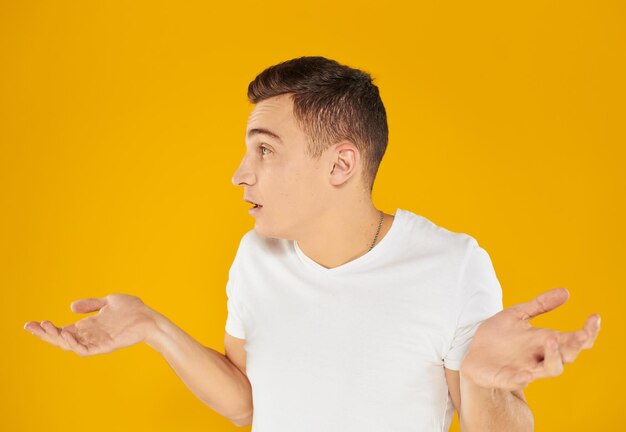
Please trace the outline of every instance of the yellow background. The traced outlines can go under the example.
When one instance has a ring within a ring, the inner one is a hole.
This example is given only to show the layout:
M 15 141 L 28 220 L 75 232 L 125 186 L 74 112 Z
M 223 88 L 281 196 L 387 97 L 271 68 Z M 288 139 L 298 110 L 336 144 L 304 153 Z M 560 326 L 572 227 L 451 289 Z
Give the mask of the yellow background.
M 549 288 L 564 286 L 572 292 L 569 303 L 534 323 L 564 330 L 576 330 L 593 311 L 602 314 L 603 329 L 593 351 L 584 352 L 560 377 L 531 383 L 526 393 L 536 417 L 536 431 L 623 430 L 625 297 L 624 110 L 625 91 L 624 8 L 621 1 L 457 2 L 372 3 L 352 0 L 304 2 L 167 2 L 1 1 L 0 10 L 0 286 L 2 290 L 1 430 L 12 431 L 231 431 L 240 430 L 196 399 L 157 353 L 143 344 L 107 355 L 82 358 L 42 342 L 21 328 L 26 321 L 48 319 L 61 326 L 80 318 L 68 309 L 74 299 L 120 292 L 137 295 L 206 345 L 223 351 L 227 273 L 241 235 L 253 226 L 240 190 L 229 183 L 243 153 L 245 123 L 251 107 L 246 100 L 247 85 L 264 67 L 301 55 L 323 55 L 370 72 L 378 83 L 388 114 L 391 140 L 372 193 L 375 204 L 390 214 L 398 207 L 426 216 L 439 225 L 474 236 L 490 254 L 503 288 L 505 306 L 524 301 Z

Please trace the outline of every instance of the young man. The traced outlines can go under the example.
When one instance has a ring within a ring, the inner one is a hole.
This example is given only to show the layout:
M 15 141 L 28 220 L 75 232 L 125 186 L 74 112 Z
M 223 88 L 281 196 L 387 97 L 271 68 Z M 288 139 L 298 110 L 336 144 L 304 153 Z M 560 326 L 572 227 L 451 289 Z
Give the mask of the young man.
M 48 342 L 83 356 L 104 353 L 144 341 L 161 353 L 181 379 L 206 404 L 238 425 L 253 424 L 254 432 L 357 431 L 448 431 L 454 409 L 459 411 L 462 431 L 532 431 L 534 420 L 521 391 L 531 380 L 561 374 L 564 363 L 571 363 L 582 349 L 590 348 L 599 331 L 599 316 L 591 315 L 581 331 L 567 333 L 530 327 L 529 320 L 562 304 L 569 294 L 563 289 L 552 290 L 527 303 L 502 310 L 501 289 L 487 252 L 469 235 L 446 230 L 423 217 L 399 208 L 392 216 L 377 210 L 370 199 L 374 179 L 387 145 L 387 117 L 377 89 L 368 74 L 322 57 L 301 57 L 265 69 L 249 86 L 248 97 L 255 106 L 249 117 L 246 133 L 247 150 L 232 182 L 243 187 L 244 199 L 253 205 L 254 229 L 244 234 L 229 273 L 225 355 L 204 346 L 136 297 L 121 294 L 75 301 L 71 310 L 82 313 L 100 310 L 98 314 L 59 329 L 48 321 L 26 323 L 25 328 Z

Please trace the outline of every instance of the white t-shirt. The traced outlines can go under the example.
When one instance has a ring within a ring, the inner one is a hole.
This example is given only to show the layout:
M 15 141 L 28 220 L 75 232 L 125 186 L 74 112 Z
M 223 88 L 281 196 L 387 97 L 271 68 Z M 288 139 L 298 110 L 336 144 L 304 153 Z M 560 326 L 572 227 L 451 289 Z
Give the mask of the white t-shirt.
M 247 372 L 252 388 L 254 410 L 252 432 L 439 432 L 448 430 L 454 412 L 443 369 L 459 370 L 463 356 L 479 323 L 502 309 L 501 288 L 488 254 L 473 237 L 439 227 L 425 217 L 397 208 L 391 228 L 373 249 L 352 261 L 331 269 L 325 268 L 305 255 L 295 241 L 262 237 L 252 230 L 243 236 L 229 272 L 226 331 L 234 337 L 246 339 Z

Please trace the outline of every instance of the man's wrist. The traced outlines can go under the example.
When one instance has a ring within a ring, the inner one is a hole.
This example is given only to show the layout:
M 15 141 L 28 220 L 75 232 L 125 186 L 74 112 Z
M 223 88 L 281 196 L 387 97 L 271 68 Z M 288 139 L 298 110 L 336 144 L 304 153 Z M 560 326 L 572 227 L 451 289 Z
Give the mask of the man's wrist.
M 466 394 L 472 394 L 474 398 L 478 397 L 482 400 L 488 400 L 494 402 L 507 398 L 511 392 L 509 390 L 491 386 L 486 386 L 479 384 L 472 378 L 471 374 L 468 374 L 462 367 L 459 373 L 461 391 Z
M 148 307 L 148 314 L 151 319 L 151 323 L 148 327 L 144 341 L 149 346 L 158 351 L 163 345 L 167 336 L 167 329 L 172 324 L 170 320 L 162 314 L 155 310 Z
M 478 384 L 472 380 L 470 376 L 465 375 L 460 371 L 461 414 L 461 431 L 500 431 L 504 430 L 511 431 L 533 431 L 533 417 L 523 397 L 518 396 L 511 390 L 494 387 L 486 387 Z

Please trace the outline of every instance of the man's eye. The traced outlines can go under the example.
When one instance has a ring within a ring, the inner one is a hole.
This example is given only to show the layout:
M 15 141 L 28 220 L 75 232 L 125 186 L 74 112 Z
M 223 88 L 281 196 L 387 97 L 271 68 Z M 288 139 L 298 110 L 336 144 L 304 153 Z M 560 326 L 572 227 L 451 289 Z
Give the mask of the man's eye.
M 268 153 L 272 151 L 268 149 L 269 148 L 263 146 L 259 146 L 262 155 L 265 155 L 270 154 Z M 262 152 L 265 150 L 267 150 L 267 153 Z

